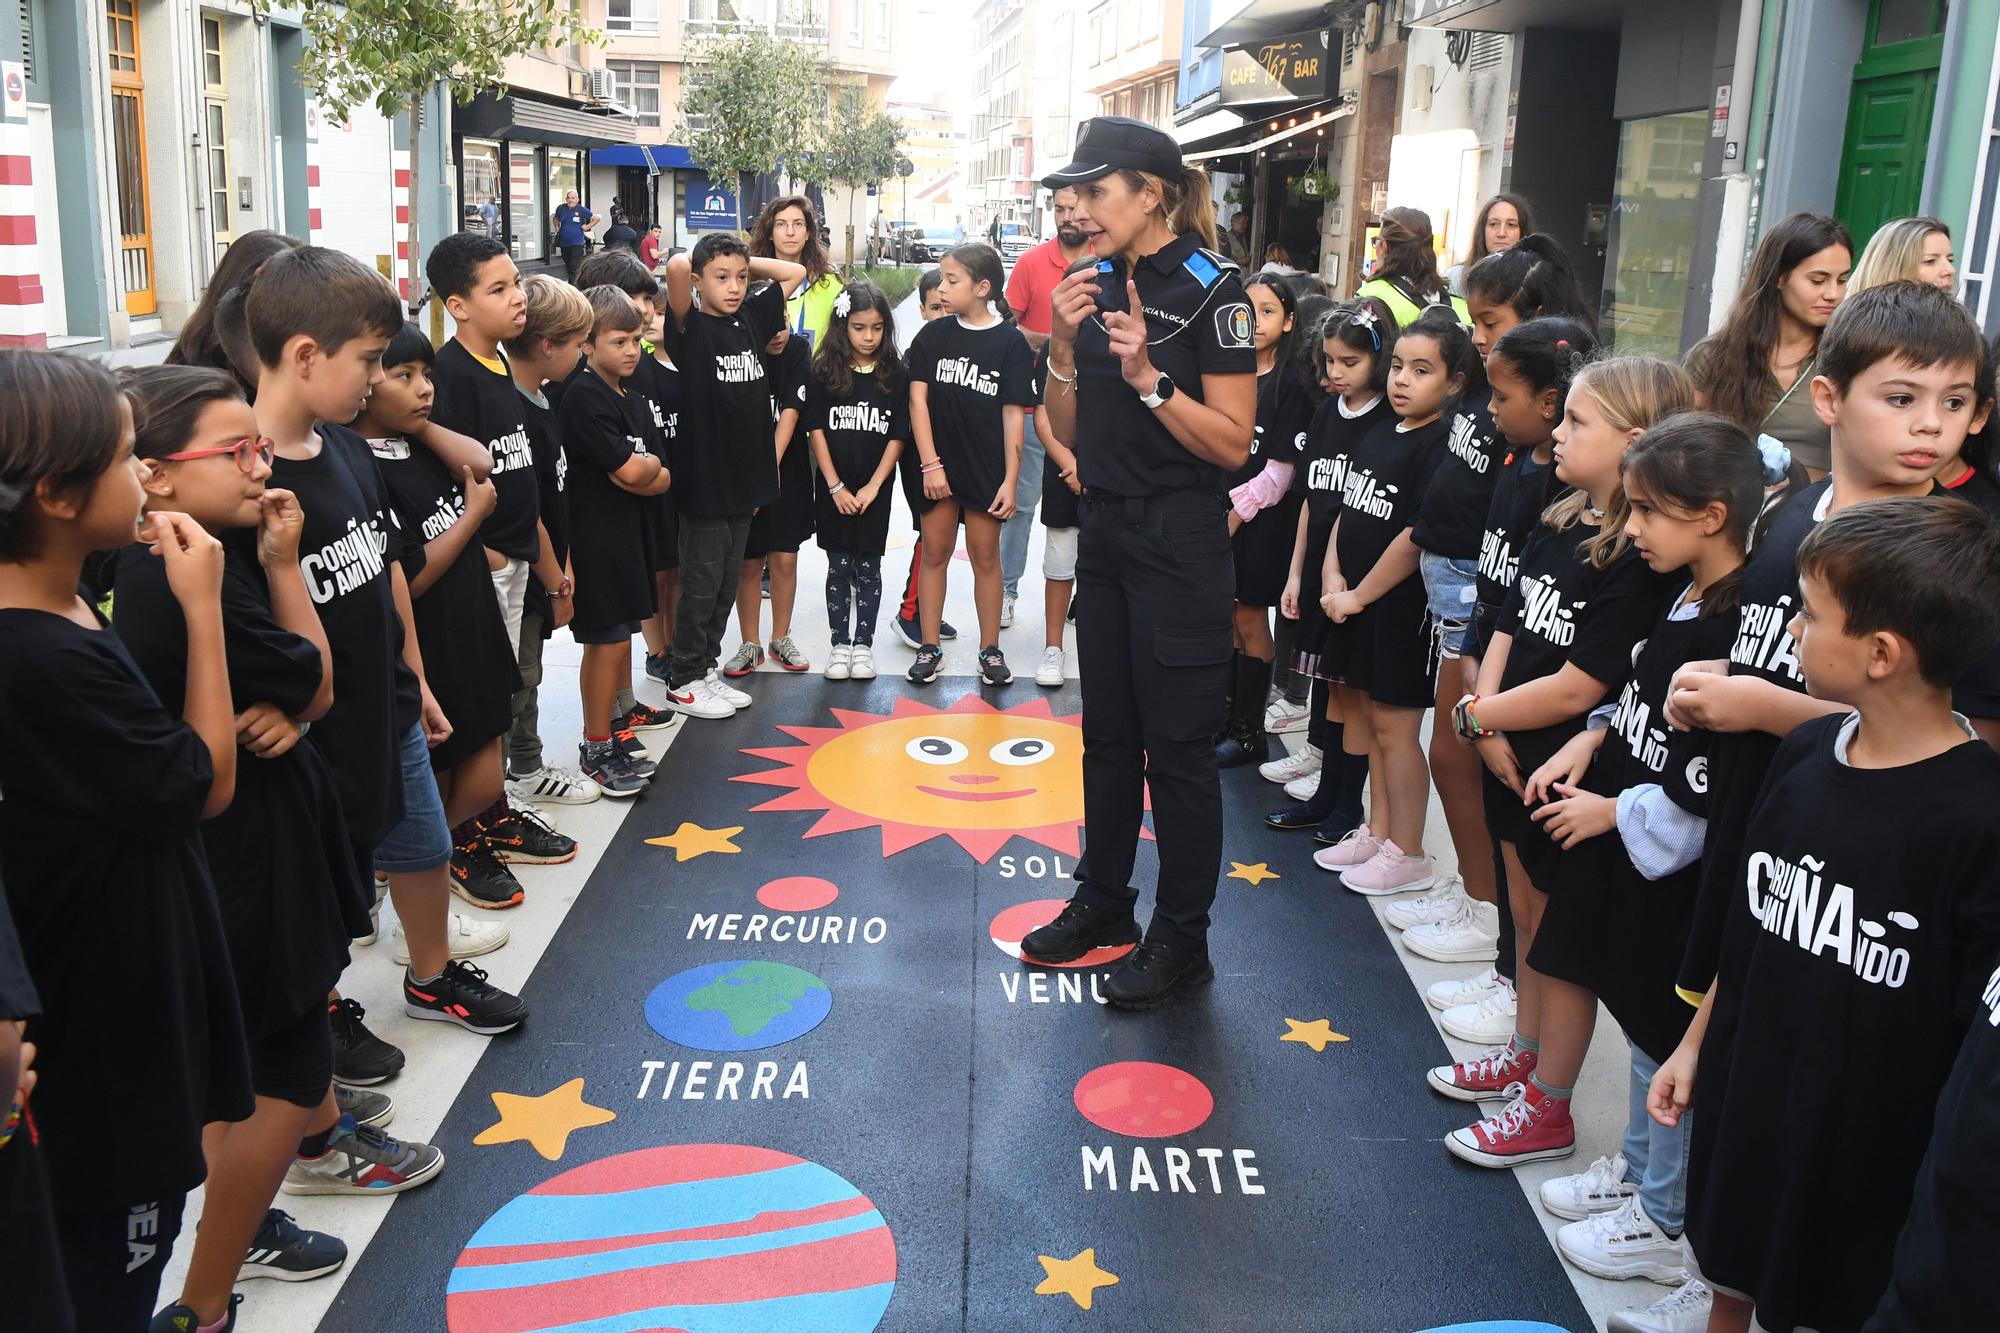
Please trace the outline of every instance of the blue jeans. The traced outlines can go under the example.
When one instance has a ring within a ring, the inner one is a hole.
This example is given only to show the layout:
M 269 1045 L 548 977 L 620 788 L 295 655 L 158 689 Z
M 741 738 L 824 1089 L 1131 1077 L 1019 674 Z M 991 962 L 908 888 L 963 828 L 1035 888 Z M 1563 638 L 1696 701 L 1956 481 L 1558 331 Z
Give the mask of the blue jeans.
M 1660 1067 L 1635 1046 L 1631 1050 L 1630 1099 L 1628 1121 L 1622 1145 L 1630 1176 L 1638 1181 L 1641 1206 L 1657 1226 L 1677 1236 L 1684 1228 L 1687 1193 L 1687 1174 L 1692 1112 L 1683 1112 L 1676 1128 L 1663 1127 L 1646 1111 L 1649 1085 Z
M 374 869 L 387 873 L 422 873 L 449 862 L 454 848 L 437 781 L 429 759 L 429 747 L 421 724 L 412 724 L 401 736 L 399 751 L 402 771 L 404 815 L 374 852 Z
M 1017 512 L 1003 524 L 1000 540 L 1000 555 L 1004 594 L 1011 596 L 1018 595 L 1018 583 L 1026 569 L 1030 542 L 1043 482 L 1045 451 L 1035 429 L 1035 415 L 1029 412 L 1024 419 L 1023 447 L 1017 486 Z

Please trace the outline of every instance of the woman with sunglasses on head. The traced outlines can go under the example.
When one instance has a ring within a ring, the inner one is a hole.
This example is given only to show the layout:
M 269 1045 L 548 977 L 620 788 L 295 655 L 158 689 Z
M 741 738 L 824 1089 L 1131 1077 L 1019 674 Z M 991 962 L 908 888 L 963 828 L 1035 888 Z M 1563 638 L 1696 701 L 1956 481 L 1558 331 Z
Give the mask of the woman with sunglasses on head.
M 1233 648 L 1234 571 L 1222 478 L 1248 460 L 1256 407 L 1254 320 L 1234 263 L 1217 251 L 1209 181 L 1201 170 L 1184 166 L 1177 142 L 1153 126 L 1122 116 L 1087 121 L 1073 161 L 1042 183 L 1077 189 L 1076 217 L 1100 263 L 1063 279 L 1053 294 L 1044 408 L 1054 436 L 1076 442 L 1083 501 L 1078 556 L 1078 642 L 1085 704 L 1083 774 L 1087 836 L 1076 893 L 1053 923 L 1029 934 L 1021 947 L 1029 961 L 1069 962 L 1093 948 L 1137 939 L 1132 879 L 1144 794 L 1151 793 L 1160 864 L 1156 907 L 1144 941 L 1105 985 L 1106 1001 L 1118 1007 L 1145 1008 L 1213 977 L 1205 940 L 1222 852 L 1222 805 L 1213 744 Z

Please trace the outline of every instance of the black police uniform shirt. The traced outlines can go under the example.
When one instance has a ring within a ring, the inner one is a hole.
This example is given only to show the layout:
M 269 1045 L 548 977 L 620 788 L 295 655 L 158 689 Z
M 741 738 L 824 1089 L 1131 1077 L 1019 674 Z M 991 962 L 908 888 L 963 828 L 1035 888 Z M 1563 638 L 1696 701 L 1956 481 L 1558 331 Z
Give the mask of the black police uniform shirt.
M 1979 1328 L 1993 1321 L 1992 1263 L 2000 1250 L 2000 1134 L 2000 964 L 1985 979 L 1963 1043 L 1938 1102 L 1928 1150 L 1916 1177 L 1908 1218 L 1897 1241 L 1891 1281 L 1861 1333 L 1933 1333 L 1937 1330 Z
M 1479 547 L 1475 620 L 1477 656 L 1484 656 L 1501 610 L 1517 578 L 1522 551 L 1540 524 L 1541 516 L 1552 497 L 1552 463 L 1537 463 L 1530 448 L 1508 449 L 1497 463 L 1494 491 L 1490 499 Z
M 938 459 L 943 462 L 953 501 L 969 510 L 987 510 L 1004 481 L 1006 469 L 1004 406 L 1032 406 L 1031 378 L 1032 352 L 1019 327 L 1004 319 L 978 329 L 968 327 L 959 317 L 947 316 L 926 323 L 917 333 L 907 357 L 912 382 L 925 385 L 925 406 Z
M 452 726 L 451 735 L 429 750 L 433 768 L 442 772 L 471 757 L 511 727 L 511 697 L 520 687 L 516 646 L 509 643 L 498 603 L 491 593 L 489 566 L 477 540 L 468 542 L 423 593 L 412 596 L 412 608 L 428 686 Z M 462 485 L 432 450 L 398 437 L 369 441 L 405 541 L 400 559 L 407 579 L 413 581 L 428 565 L 427 545 L 451 529 L 466 509 Z
M 677 510 L 684 515 L 703 518 L 746 516 L 777 498 L 778 480 L 770 426 L 770 400 L 763 350 L 787 322 L 783 289 L 773 282 L 754 282 L 736 313 L 722 316 L 691 308 L 679 323 L 670 312 L 662 325 L 662 345 L 680 371 L 683 395 L 674 482 Z
M 609 630 L 648 618 L 657 608 L 656 586 L 648 560 L 648 499 L 620 488 L 611 476 L 636 455 L 651 452 L 645 437 L 650 429 L 650 411 L 643 397 L 633 393 L 619 393 L 586 364 L 568 384 L 557 415 L 570 461 L 568 487 L 571 521 L 571 562 L 575 576 L 573 623 L 588 631 Z
M 348 961 L 350 936 L 367 930 L 374 886 L 363 884 L 328 763 L 314 745 L 301 743 L 274 759 L 239 754 L 234 794 L 228 809 L 200 824 L 200 835 L 214 885 L 246 1028 L 253 1038 L 283 1032 L 322 1007 Z M 295 717 L 311 705 L 323 678 L 321 654 L 311 642 L 279 625 L 259 579 L 253 579 L 235 549 L 225 555 L 221 602 L 231 702 L 237 713 L 262 702 Z M 136 543 L 120 552 L 114 567 L 115 627 L 159 699 L 184 699 L 186 691 L 187 625 L 160 559 Z M 498 612 L 488 584 L 486 603 Z
M 1990 1017 L 1980 1002 L 2000 941 L 2000 757 L 1973 736 L 1932 758 L 1889 769 L 1858 769 L 1843 760 L 1858 717 L 1847 713 L 1809 720 L 1781 742 L 1743 835 L 1742 853 L 1728 868 L 1727 930 L 1746 967 L 1720 981 L 1700 1055 L 1699 1108 L 1692 1127 L 1688 1235 L 1705 1278 L 1754 1295 L 1760 1322 L 1773 1330 L 1858 1328 L 1883 1294 L 1937 1109 L 1968 1027 Z
M 1149 361 L 1173 381 L 1176 392 L 1202 401 L 1202 375 L 1255 374 L 1252 314 L 1233 260 L 1202 247 L 1197 233 L 1185 233 L 1137 263 L 1129 275 L 1122 257 L 1099 262 L 1100 283 L 1116 293 L 1115 308 L 1125 309 L 1128 276 L 1136 284 L 1145 316 Z M 1223 471 L 1191 453 L 1124 380 L 1102 319 L 1095 314 L 1085 320 L 1076 337 L 1076 427 L 1080 481 L 1092 495 L 1137 498 L 1190 490 L 1220 491 Z M 1050 383 L 1050 392 L 1066 392 L 1070 387 Z
M 636 393 L 643 401 L 651 428 L 644 436 L 648 451 L 654 453 L 671 472 L 683 396 L 681 377 L 677 368 L 660 360 L 648 343 L 634 375 L 622 386 L 629 396 Z M 645 513 L 650 566 L 655 573 L 679 568 L 678 525 L 674 485 L 645 501 Z
M 55 1198 L 68 1206 L 113 1210 L 186 1192 L 205 1177 L 200 1131 L 209 1122 L 242 1120 L 253 1110 L 241 1017 L 226 943 L 197 826 L 215 778 L 207 746 L 155 693 L 117 634 L 34 609 L 0 609 L 0 718 L 5 718 L 5 743 L 0 745 L 0 853 L 11 914 L 42 1010 L 25 1034 L 37 1047 L 38 1084 L 32 1102 Z
M 553 559 L 559 568 L 566 567 L 568 555 L 568 532 L 566 488 L 567 461 L 552 404 L 546 395 L 532 398 L 522 391 L 526 423 L 533 452 L 541 524 L 548 538 Z M 525 604 L 534 608 L 541 619 L 543 638 L 553 633 L 553 611 L 548 594 L 538 577 L 529 577 Z
M 481 527 L 480 542 L 512 559 L 534 562 L 540 553 L 536 525 L 540 510 L 540 488 L 536 473 L 532 439 L 527 426 L 527 406 L 508 371 L 496 371 L 476 358 L 454 337 L 438 349 L 432 375 L 435 392 L 431 421 L 474 439 L 487 448 L 493 459 L 491 478 L 496 492 L 496 508 Z M 505 366 L 505 353 L 496 354 Z
M 1413 543 L 1423 550 L 1452 560 L 1475 561 L 1480 556 L 1485 525 L 1503 459 L 1511 450 L 1496 429 L 1490 411 L 1490 391 L 1482 391 L 1455 410 L 1446 444 L 1446 458 L 1426 495 L 1413 532 Z
M 314 723 L 307 740 L 319 748 L 332 767 L 350 834 L 358 848 L 372 851 L 403 817 L 401 739 L 421 718 L 421 698 L 416 677 L 403 662 L 403 624 L 393 598 L 390 562 L 400 562 L 405 541 L 367 441 L 350 429 L 321 422 L 316 428 L 323 444 L 317 456 L 306 460 L 274 456 L 269 485 L 294 492 L 303 513 L 300 567 L 332 651 L 335 696 L 331 711 Z M 222 537 L 259 581 L 255 530 L 243 529 Z
M 907 383 L 890 390 L 879 368 L 872 371 L 851 370 L 851 392 L 835 398 L 815 374 L 807 377 L 805 406 L 792 449 L 811 452 L 811 432 L 822 434 L 835 473 L 853 495 L 872 480 L 890 443 L 897 442 L 909 450 Z M 893 503 L 893 473 L 884 482 L 872 505 L 857 515 L 841 515 L 821 476 L 815 503 L 816 542 L 826 551 L 878 557 L 884 553 Z

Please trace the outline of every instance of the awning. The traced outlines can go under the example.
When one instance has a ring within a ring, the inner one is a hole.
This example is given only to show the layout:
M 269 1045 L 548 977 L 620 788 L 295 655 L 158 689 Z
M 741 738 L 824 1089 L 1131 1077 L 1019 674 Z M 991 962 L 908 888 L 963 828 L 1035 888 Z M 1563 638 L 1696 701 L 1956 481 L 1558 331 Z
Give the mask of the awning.
M 1183 154 L 1183 162 L 1191 164 L 1224 157 L 1245 155 L 1257 152 L 1300 135 L 1326 128 L 1339 119 L 1354 114 L 1356 109 L 1353 103 L 1344 103 L 1325 110 L 1310 118 L 1302 119 L 1298 125 L 1287 127 L 1251 142 Z
M 686 147 L 672 144 L 631 144 L 627 143 L 604 148 L 594 148 L 591 152 L 592 165 L 623 167 L 640 167 L 661 170 L 697 170 L 697 165 Z
M 1184 152 L 1201 150 L 1238 139 L 1248 123 L 1243 116 L 1232 110 L 1212 110 L 1198 117 L 1175 126 L 1174 132 Z
M 1615 30 L 1622 25 L 1624 11 L 1628 6 L 1620 0 L 1407 0 L 1405 22 L 1411 26 L 1452 30 L 1518 32 L 1531 27 L 1553 27 Z
M 603 149 L 630 143 L 635 129 L 631 118 L 600 115 L 571 106 L 539 101 L 516 95 L 482 94 L 454 110 L 456 132 L 463 135 L 500 140 L 525 140 L 570 148 Z
M 1195 42 L 1196 47 L 1219 48 L 1234 45 L 1246 45 L 1328 24 L 1328 15 L 1333 6 L 1325 0 L 1253 0 Z

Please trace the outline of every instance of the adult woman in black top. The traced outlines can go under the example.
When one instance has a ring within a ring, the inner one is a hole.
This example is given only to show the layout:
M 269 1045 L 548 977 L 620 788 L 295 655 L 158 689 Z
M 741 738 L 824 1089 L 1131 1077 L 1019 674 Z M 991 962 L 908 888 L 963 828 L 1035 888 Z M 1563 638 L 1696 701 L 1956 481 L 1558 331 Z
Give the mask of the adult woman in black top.
M 1212 980 L 1205 937 L 1221 859 L 1221 800 L 1212 744 L 1232 649 L 1233 563 L 1220 478 L 1247 461 L 1255 414 L 1253 321 L 1234 263 L 1216 251 L 1212 205 L 1205 175 L 1184 167 L 1173 139 L 1136 119 L 1103 116 L 1088 122 L 1074 160 L 1043 184 L 1077 189 L 1077 215 L 1100 265 L 1065 278 L 1055 289 L 1044 409 L 1056 438 L 1078 441 L 1079 476 L 1085 491 L 1079 547 L 1079 642 L 1085 705 L 1083 774 L 1088 845 L 1077 871 L 1078 891 L 1055 921 L 1026 937 L 1022 952 L 1033 961 L 1067 962 L 1095 947 L 1135 940 L 1133 869 L 1144 791 L 1150 786 L 1161 866 L 1155 912 L 1145 940 L 1106 985 L 1106 999 L 1118 1007 L 1149 1008 L 1180 987 Z

